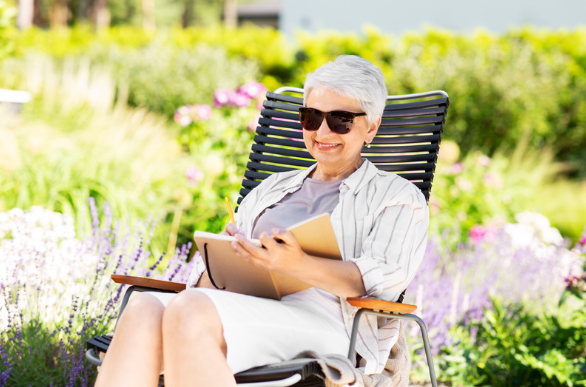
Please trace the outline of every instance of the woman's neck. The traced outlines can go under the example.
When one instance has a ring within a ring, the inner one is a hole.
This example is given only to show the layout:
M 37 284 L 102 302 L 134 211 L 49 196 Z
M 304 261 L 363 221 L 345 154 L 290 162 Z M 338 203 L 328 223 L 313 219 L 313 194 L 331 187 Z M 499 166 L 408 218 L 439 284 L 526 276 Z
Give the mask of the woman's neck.
M 310 177 L 317 180 L 327 181 L 331 181 L 345 178 L 349 176 L 361 166 L 364 160 L 360 156 L 354 164 L 348 165 L 343 168 L 335 167 L 329 167 L 324 166 L 318 162 L 316 167 L 309 176 Z

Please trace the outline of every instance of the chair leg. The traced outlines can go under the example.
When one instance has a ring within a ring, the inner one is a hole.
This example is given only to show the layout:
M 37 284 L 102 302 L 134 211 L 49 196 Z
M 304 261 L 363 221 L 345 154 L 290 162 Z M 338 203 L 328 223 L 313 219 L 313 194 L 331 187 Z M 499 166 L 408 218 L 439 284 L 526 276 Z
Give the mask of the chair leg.
M 357 313 L 354 319 L 351 337 L 348 357 L 350 361 L 352 361 L 354 354 L 359 322 L 360 319 L 363 314 L 367 314 L 390 318 L 415 321 L 419 325 L 422 335 L 430 376 L 431 383 L 433 387 L 437 387 L 437 381 L 435 373 L 428 334 L 426 325 L 422 319 L 415 315 L 407 313 L 401 314 L 392 314 L 366 309 L 360 309 Z

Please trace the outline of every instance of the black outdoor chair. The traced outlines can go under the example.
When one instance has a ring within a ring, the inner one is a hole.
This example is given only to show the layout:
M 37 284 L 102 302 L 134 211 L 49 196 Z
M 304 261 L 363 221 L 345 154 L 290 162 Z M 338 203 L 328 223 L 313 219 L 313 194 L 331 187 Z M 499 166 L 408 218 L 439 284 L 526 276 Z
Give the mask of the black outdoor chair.
M 448 95 L 443 90 L 423 93 L 388 97 L 381 125 L 370 147 L 363 147 L 363 155 L 376 165 L 379 169 L 393 172 L 413 182 L 429 200 L 439 147 L 449 104 Z M 303 105 L 303 89 L 284 87 L 267 93 L 249 158 L 238 203 L 264 179 L 274 173 L 309 167 L 315 162 L 311 155 L 306 151 L 297 110 Z M 295 360 L 248 370 L 234 375 L 239 386 L 260 387 L 295 386 L 299 387 L 324 386 L 324 375 L 315 360 Z M 369 298 L 351 298 L 347 300 L 351 305 L 361 308 L 355 316 L 349 351 L 349 360 L 353 358 L 359 320 L 364 313 L 383 317 L 417 321 L 421 329 L 432 386 L 437 386 L 426 326 L 418 316 L 411 314 L 418 307 L 402 303 L 404 291 L 398 303 Z M 129 285 L 122 302 L 120 315 L 133 291 L 149 291 L 178 292 L 185 289 L 185 284 L 112 274 L 112 278 L 115 282 Z M 106 352 L 112 338 L 104 335 L 88 340 L 86 357 L 92 364 L 101 365 L 97 351 Z

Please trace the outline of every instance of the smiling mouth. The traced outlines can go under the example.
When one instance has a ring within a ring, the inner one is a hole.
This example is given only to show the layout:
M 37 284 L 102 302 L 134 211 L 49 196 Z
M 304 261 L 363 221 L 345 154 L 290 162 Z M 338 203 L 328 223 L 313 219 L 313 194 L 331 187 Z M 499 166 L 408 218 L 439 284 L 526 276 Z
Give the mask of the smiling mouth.
M 316 143 L 319 149 L 332 149 L 340 145 L 341 144 L 327 144 L 321 143 L 316 141 Z

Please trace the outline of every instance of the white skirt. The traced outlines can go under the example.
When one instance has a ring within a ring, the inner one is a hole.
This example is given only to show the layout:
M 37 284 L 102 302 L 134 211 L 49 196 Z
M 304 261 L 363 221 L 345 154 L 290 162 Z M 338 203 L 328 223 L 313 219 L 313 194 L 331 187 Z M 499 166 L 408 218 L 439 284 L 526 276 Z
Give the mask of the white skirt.
M 227 363 L 234 374 L 255 367 L 275 363 L 291 359 L 304 350 L 312 350 L 321 355 L 336 354 L 347 356 L 349 345 L 349 336 L 344 325 L 339 298 L 318 288 L 312 288 L 284 297 L 279 301 L 255 297 L 213 289 L 196 288 L 210 298 L 215 306 L 222 322 L 224 335 L 227 346 Z M 149 292 L 166 306 L 176 294 Z

